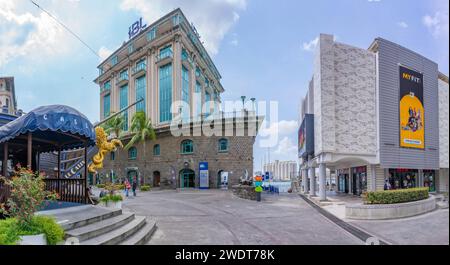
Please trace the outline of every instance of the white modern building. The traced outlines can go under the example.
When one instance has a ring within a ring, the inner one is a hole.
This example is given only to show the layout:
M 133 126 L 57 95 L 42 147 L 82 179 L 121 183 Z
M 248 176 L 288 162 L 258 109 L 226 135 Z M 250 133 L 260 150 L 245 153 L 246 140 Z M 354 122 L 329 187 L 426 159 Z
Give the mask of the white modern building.
M 288 181 L 296 177 L 297 177 L 298 168 L 297 163 L 296 161 L 283 161 L 275 160 L 274 162 L 268 163 L 264 165 L 264 172 L 269 172 L 274 180 L 281 181 Z
M 314 73 L 306 95 L 302 100 L 300 109 L 301 125 L 299 132 L 299 152 L 303 191 L 313 196 L 317 195 L 316 182 L 316 171 L 318 167 L 319 183 L 318 188 L 320 200 L 326 200 L 326 168 L 336 172 L 338 191 L 358 195 L 366 191 L 382 190 L 386 188 L 398 189 L 427 186 L 431 192 L 448 191 L 448 121 L 448 77 L 439 72 L 437 64 L 423 56 L 382 38 L 376 38 L 368 50 L 337 42 L 332 35 L 320 34 L 314 61 Z

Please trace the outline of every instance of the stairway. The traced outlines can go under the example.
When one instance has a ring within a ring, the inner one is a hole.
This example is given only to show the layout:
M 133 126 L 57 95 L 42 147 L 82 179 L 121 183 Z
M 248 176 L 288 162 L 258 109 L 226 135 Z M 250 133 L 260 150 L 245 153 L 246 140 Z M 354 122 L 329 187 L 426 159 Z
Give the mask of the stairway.
M 90 205 L 82 206 L 37 213 L 40 214 L 54 216 L 58 222 L 66 232 L 65 239 L 70 239 L 70 242 L 73 242 L 76 237 L 75 244 L 86 245 L 142 245 L 147 243 L 157 228 L 155 221 L 143 216 L 137 216 L 133 213 L 122 212 L 122 210 L 99 207 Z

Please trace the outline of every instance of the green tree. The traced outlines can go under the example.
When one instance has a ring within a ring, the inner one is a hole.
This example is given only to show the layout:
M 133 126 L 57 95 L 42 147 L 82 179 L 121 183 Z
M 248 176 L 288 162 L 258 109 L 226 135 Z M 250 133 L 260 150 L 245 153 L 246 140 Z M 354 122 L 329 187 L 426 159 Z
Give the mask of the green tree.
M 110 133 L 114 133 L 116 138 L 119 138 L 122 131 L 125 123 L 125 119 L 123 115 L 118 115 L 113 118 L 109 120 L 105 123 L 103 127 L 106 133 L 110 135 L 112 134 Z
M 126 150 L 128 150 L 136 144 L 141 142 L 143 145 L 143 153 L 144 161 L 146 161 L 146 139 L 152 140 L 156 140 L 156 134 L 152 125 L 151 120 L 147 118 L 145 112 L 140 111 L 136 112 L 131 121 L 131 126 L 130 130 L 133 135 L 131 139 L 125 147 Z M 144 184 L 145 182 L 145 176 L 144 178 Z

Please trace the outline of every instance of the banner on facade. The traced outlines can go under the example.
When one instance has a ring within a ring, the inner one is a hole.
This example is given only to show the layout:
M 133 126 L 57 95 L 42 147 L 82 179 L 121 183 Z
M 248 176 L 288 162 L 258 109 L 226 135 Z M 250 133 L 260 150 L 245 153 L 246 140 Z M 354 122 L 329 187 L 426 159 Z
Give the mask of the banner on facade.
M 423 94 L 423 74 L 405 67 L 400 66 L 400 141 L 400 146 L 409 148 L 424 149 L 425 147 L 425 139 Z
M 199 173 L 200 185 L 200 189 L 209 189 L 209 172 L 208 163 L 206 162 L 200 162 L 199 165 Z

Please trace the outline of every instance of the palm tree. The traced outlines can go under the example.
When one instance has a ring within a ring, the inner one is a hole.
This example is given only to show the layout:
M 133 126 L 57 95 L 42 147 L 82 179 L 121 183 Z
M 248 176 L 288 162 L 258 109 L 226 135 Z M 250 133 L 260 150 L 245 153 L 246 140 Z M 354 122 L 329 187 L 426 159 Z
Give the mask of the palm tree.
M 143 143 L 144 164 L 146 160 L 146 139 L 155 140 L 156 138 L 156 134 L 152 125 L 151 120 L 147 118 L 145 112 L 140 111 L 136 112 L 132 119 L 131 124 L 131 131 L 134 135 L 129 142 L 125 147 L 126 150 L 128 150 L 137 143 Z M 145 176 L 144 178 L 144 185 L 145 183 Z
M 123 115 L 118 115 L 113 118 L 107 121 L 103 127 L 108 135 L 112 135 L 110 134 L 113 133 L 115 134 L 115 138 L 119 138 L 120 134 L 122 131 L 124 126 L 125 120 Z

